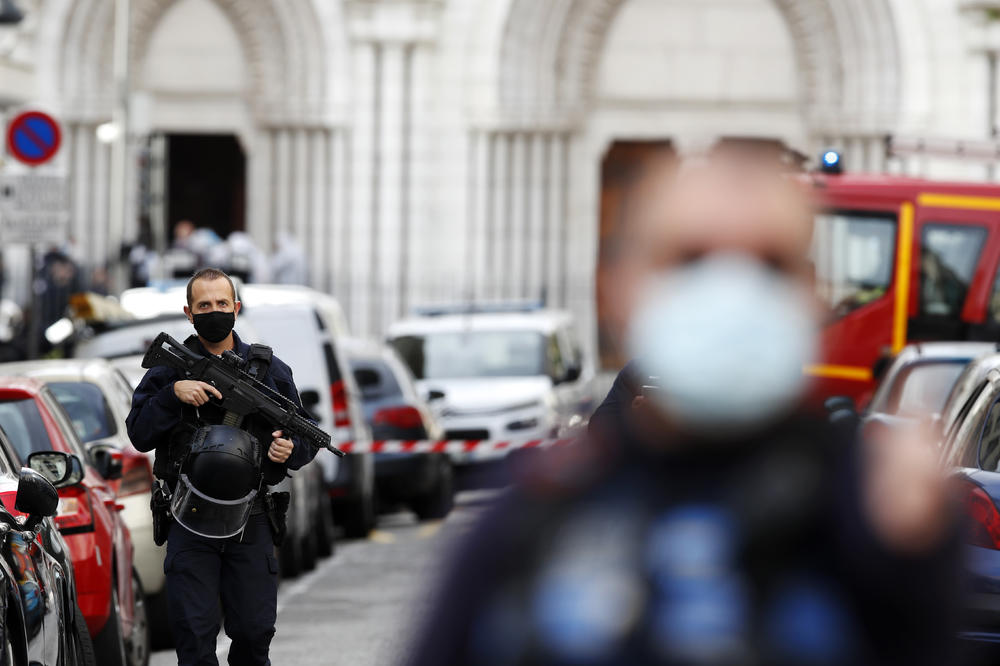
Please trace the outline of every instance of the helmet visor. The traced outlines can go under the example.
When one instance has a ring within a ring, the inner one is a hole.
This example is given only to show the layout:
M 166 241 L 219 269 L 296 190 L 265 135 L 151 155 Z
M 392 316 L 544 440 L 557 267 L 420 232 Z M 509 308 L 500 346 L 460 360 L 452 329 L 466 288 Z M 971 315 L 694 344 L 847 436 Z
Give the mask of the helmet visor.
M 186 529 L 198 535 L 210 538 L 228 538 L 240 532 L 248 521 L 254 499 L 258 491 L 252 490 L 242 498 L 235 500 L 221 500 L 210 497 L 197 490 L 191 483 L 187 474 L 181 474 L 171 504 L 171 512 L 176 521 Z

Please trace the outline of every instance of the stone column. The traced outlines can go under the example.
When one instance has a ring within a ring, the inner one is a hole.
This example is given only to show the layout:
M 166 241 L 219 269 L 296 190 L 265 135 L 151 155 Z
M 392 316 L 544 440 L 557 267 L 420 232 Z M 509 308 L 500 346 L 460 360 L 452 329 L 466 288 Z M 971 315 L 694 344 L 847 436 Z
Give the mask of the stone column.
M 293 157 L 292 166 L 288 176 L 292 193 L 292 207 L 289 223 L 290 232 L 296 243 L 302 248 L 308 261 L 309 258 L 308 245 L 310 240 L 308 231 L 309 219 L 309 201 L 311 178 L 309 171 L 309 131 L 301 127 L 292 130 L 292 153 Z M 311 263 L 308 268 L 310 273 L 315 268 Z
M 95 192 L 91 179 L 93 174 L 92 147 L 95 140 L 94 130 L 89 124 L 81 123 L 72 125 L 72 163 L 71 167 L 72 179 L 72 215 L 70 223 L 81 252 L 88 256 L 98 256 L 98 248 L 93 245 L 93 238 L 90 232 L 93 227 L 91 215 L 91 200 Z
M 544 243 L 543 238 L 546 226 L 545 205 L 545 188 L 547 181 L 545 158 L 545 135 L 540 133 L 532 134 L 529 146 L 528 162 L 531 176 L 529 197 L 528 220 L 526 235 L 526 261 L 527 267 L 524 284 L 524 297 L 531 299 L 541 299 L 543 281 L 543 258 L 542 251 Z
M 326 246 L 325 240 L 330 227 L 326 204 L 330 180 L 327 173 L 327 146 L 328 134 L 323 128 L 308 132 L 309 160 L 309 169 L 308 173 L 310 197 L 308 215 L 310 230 L 307 249 L 310 263 L 310 286 L 322 290 L 328 282 L 327 278 L 331 263 L 324 251 Z
M 269 252 L 272 244 L 273 234 L 272 227 L 273 221 L 272 204 L 275 194 L 273 186 L 274 148 L 274 132 L 270 128 L 262 127 L 254 135 L 252 150 L 249 156 L 249 190 L 247 200 L 248 233 L 259 248 L 265 252 Z
M 485 277 L 488 289 L 487 296 L 494 299 L 504 297 L 505 274 L 510 268 L 503 263 L 506 257 L 505 247 L 509 240 L 510 199 L 509 195 L 510 187 L 510 135 L 498 133 L 493 136 L 492 195 L 493 212 L 487 250 L 489 260 L 486 265 Z
M 351 270 L 349 281 L 351 293 L 349 319 L 359 335 L 370 334 L 372 321 L 371 300 L 376 266 L 372 266 L 372 230 L 377 224 L 376 184 L 377 180 L 376 165 L 375 119 L 377 115 L 376 74 L 376 48 L 373 43 L 356 43 L 354 52 L 357 110 L 352 138 L 352 213 L 350 223 Z
M 403 188 L 404 170 L 410 166 L 404 163 L 407 153 L 404 144 L 404 119 L 410 110 L 405 108 L 408 101 L 407 81 L 405 75 L 405 50 L 403 44 L 390 42 L 381 46 L 379 109 L 378 159 L 379 163 L 379 221 L 371 240 L 382 256 L 375 282 L 380 303 L 372 332 L 380 335 L 384 327 L 400 315 L 399 308 L 402 285 L 400 279 L 404 254 L 410 250 L 403 243 L 405 217 L 403 213 Z
M 410 286 L 409 273 L 412 244 L 411 225 L 413 170 L 411 131 L 414 127 L 412 101 L 414 97 L 412 59 L 415 48 L 435 41 L 441 4 L 424 0 L 399 0 L 389 3 L 375 3 L 365 0 L 348 0 L 346 6 L 351 35 L 355 42 L 357 91 L 360 95 L 352 149 L 355 164 L 354 177 L 368 182 L 354 182 L 353 195 L 368 202 L 355 204 L 354 247 L 360 250 L 353 256 L 366 258 L 363 284 L 354 291 L 365 303 L 366 316 L 361 330 L 371 334 L 381 334 L 384 327 L 401 315 Z M 358 326 L 358 314 L 352 311 L 352 323 Z
M 547 230 L 548 236 L 548 249 L 546 263 L 548 267 L 548 278 L 547 283 L 549 300 L 552 305 L 560 307 L 566 305 L 565 280 L 565 261 L 566 253 L 564 228 L 566 224 L 567 208 L 567 196 L 566 149 L 563 137 L 557 134 L 551 134 L 548 143 L 548 168 L 549 178 L 548 193 L 549 222 Z
M 292 151 L 290 129 L 278 129 L 274 131 L 275 139 L 275 156 L 273 173 L 274 183 L 274 208 L 272 224 L 272 242 L 280 232 L 288 232 L 292 229 L 291 214 L 292 206 L 291 179 Z M 264 247 L 265 251 L 269 251 L 270 247 Z

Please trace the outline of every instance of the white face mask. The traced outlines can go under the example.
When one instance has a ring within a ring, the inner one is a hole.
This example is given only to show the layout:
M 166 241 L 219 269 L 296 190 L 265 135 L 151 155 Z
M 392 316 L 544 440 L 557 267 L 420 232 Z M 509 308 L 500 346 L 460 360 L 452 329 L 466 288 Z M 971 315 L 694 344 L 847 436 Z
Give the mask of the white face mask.
M 627 350 L 661 390 L 651 393 L 654 404 L 680 426 L 705 434 L 727 434 L 761 426 L 783 415 L 797 403 L 807 384 L 802 368 L 814 360 L 817 350 L 817 326 L 805 292 L 749 256 L 733 254 L 713 255 L 692 265 L 657 276 L 646 285 L 628 329 Z

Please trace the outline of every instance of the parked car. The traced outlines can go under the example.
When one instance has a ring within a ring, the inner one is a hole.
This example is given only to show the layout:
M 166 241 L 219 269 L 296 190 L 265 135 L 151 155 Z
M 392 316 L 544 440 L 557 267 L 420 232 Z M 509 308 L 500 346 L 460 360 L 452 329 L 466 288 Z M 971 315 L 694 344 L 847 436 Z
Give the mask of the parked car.
M 184 301 L 183 289 L 177 293 L 181 301 L 175 313 L 160 315 L 155 318 L 128 320 L 106 325 L 99 331 L 92 331 L 75 342 L 73 356 L 77 358 L 96 358 L 115 359 L 128 356 L 142 356 L 159 333 L 165 332 L 181 342 L 194 333 L 191 323 L 182 312 Z M 256 342 L 258 334 L 246 320 L 239 318 L 235 328 L 238 335 L 243 339 Z
M 361 391 L 366 421 L 371 428 L 373 440 L 440 440 L 443 436 L 443 430 L 417 389 L 409 370 L 392 348 L 380 344 L 349 339 L 344 345 L 355 380 Z M 380 507 L 402 502 L 407 504 L 421 519 L 443 518 L 450 512 L 454 501 L 454 477 L 451 463 L 447 455 L 439 453 L 375 453 L 375 483 Z
M 303 403 L 324 430 L 331 433 L 334 445 L 346 439 L 364 439 L 366 435 L 359 394 L 339 347 L 339 341 L 348 331 L 341 307 L 334 298 L 304 287 L 250 284 L 240 288 L 241 313 L 259 332 L 261 341 L 271 346 L 276 354 L 291 367 Z M 295 513 L 305 518 L 299 526 L 289 525 L 305 536 L 305 546 L 300 553 L 285 551 L 285 559 L 294 561 L 298 557 L 308 566 L 316 546 L 309 542 L 316 539 L 320 547 L 334 536 L 332 520 L 337 519 L 350 537 L 368 533 L 375 522 L 372 454 L 352 454 L 340 460 L 329 451 L 320 450 L 312 463 L 294 474 L 305 487 L 293 493 L 293 503 L 299 504 Z
M 868 406 L 867 413 L 871 415 L 884 415 L 927 420 L 939 418 L 951 390 L 969 362 L 981 355 L 997 351 L 996 343 L 966 342 L 930 342 L 912 344 L 903 348 L 888 367 Z
M 29 463 L 30 470 L 18 470 L 9 455 L 12 448 L 5 434 L 0 430 L 0 579 L 0 626 L 2 630 L 2 656 L 4 664 L 43 664 L 47 666 L 93 666 L 97 664 L 86 622 L 78 606 L 75 579 L 67 545 L 51 517 L 57 515 L 58 493 L 44 472 L 61 465 L 64 475 L 60 482 L 69 483 L 77 480 L 72 476 L 83 472 L 78 460 L 74 471 L 68 455 L 55 452 L 36 454 Z
M 942 446 L 942 460 L 954 473 L 962 493 L 970 527 L 967 534 L 966 554 L 963 561 L 967 574 L 967 616 L 962 637 L 994 643 L 1000 642 L 1000 507 L 1000 401 L 1000 369 L 990 368 L 980 386 L 970 392 L 958 411 L 959 415 Z
M 5 431 L 12 446 L 12 456 L 23 466 L 32 452 L 59 451 L 76 456 L 83 462 L 84 475 L 81 482 L 59 488 L 60 506 L 55 521 L 64 537 L 72 559 L 79 603 L 87 624 L 100 665 L 145 666 L 149 656 L 149 633 L 141 584 L 133 563 L 133 547 L 129 531 L 120 513 L 125 506 L 118 501 L 108 480 L 120 477 L 126 452 L 112 451 L 100 445 L 88 451 L 81 442 L 71 421 L 49 388 L 36 379 L 3 376 L 0 380 L 0 427 Z
M 152 471 L 153 453 L 143 454 L 134 449 L 127 435 L 125 421 L 130 409 L 133 387 L 122 374 L 104 359 L 59 359 L 5 364 L 0 365 L 0 375 L 16 375 L 32 377 L 45 383 L 68 415 L 80 439 L 91 452 L 104 445 L 129 454 L 122 457 L 121 478 L 107 481 L 124 507 L 121 514 L 129 530 L 135 550 L 133 559 L 146 599 L 146 609 L 153 643 L 159 646 L 170 646 L 163 566 L 166 550 L 153 542 L 150 503 L 153 478 Z
M 410 368 L 422 396 L 429 400 L 444 425 L 447 440 L 535 440 L 561 436 L 584 424 L 593 408 L 593 365 L 578 345 L 572 316 L 565 312 L 524 307 L 476 306 L 428 310 L 388 327 L 387 339 Z M 453 462 L 463 465 L 496 460 L 506 455 L 506 450 L 478 449 L 452 455 Z

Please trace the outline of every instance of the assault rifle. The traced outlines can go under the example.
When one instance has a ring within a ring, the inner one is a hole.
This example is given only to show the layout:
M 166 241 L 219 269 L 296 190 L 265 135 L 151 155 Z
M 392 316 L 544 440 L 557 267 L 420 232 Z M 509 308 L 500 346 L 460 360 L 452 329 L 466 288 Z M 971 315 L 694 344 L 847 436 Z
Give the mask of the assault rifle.
M 213 355 L 201 356 L 162 331 L 150 345 L 143 358 L 142 367 L 147 369 L 158 366 L 174 368 L 179 371 L 188 379 L 202 381 L 212 385 L 223 395 L 221 400 L 212 398 L 213 402 L 227 411 L 227 419 L 231 415 L 241 418 L 253 414 L 258 414 L 286 435 L 295 435 L 317 449 L 324 448 L 341 457 L 346 454 L 332 445 L 331 436 L 298 413 L 298 405 L 251 376 L 245 369 L 246 362 L 239 356 L 228 349 L 220 358 Z

